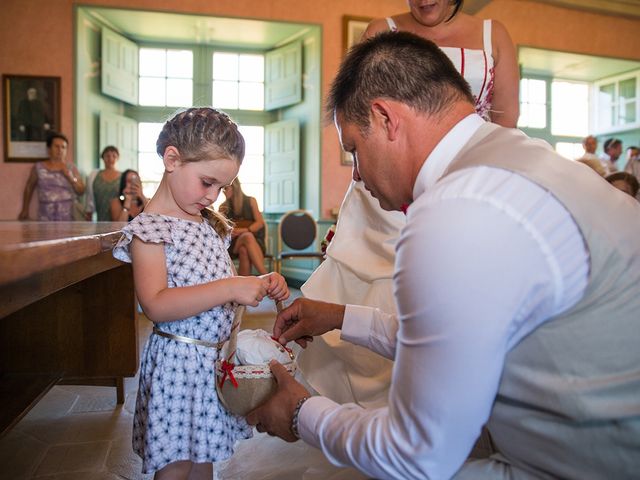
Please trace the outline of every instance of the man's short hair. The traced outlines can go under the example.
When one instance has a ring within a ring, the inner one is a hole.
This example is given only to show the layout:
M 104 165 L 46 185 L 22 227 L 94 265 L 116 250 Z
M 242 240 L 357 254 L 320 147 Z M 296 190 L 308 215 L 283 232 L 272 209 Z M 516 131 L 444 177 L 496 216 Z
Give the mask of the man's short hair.
M 58 132 L 50 132 L 47 137 L 46 140 L 46 144 L 47 148 L 51 148 L 54 139 L 58 138 L 64 140 L 67 145 L 69 144 L 67 137 L 63 134 Z
M 622 144 L 622 140 L 614 138 L 610 138 L 605 141 L 605 142 L 603 146 L 605 152 L 607 152 L 609 148 L 614 148 Z
M 347 120 L 365 129 L 369 124 L 369 108 L 372 101 L 377 98 L 384 98 L 401 102 L 422 113 L 435 114 L 445 111 L 457 101 L 461 100 L 473 103 L 473 98 L 468 84 L 456 69 L 448 57 L 432 42 L 409 32 L 384 32 L 354 46 L 343 61 L 333 82 L 327 99 L 326 112 L 331 117 L 338 112 Z

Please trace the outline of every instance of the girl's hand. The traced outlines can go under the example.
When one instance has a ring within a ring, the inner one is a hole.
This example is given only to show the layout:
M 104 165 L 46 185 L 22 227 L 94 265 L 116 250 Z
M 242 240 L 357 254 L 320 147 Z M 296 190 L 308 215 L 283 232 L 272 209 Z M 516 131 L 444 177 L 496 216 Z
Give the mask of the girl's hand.
M 284 277 L 278 273 L 272 272 L 258 277 L 268 279 L 269 285 L 267 291 L 267 295 L 272 299 L 276 301 L 282 301 L 288 298 L 290 293 Z
M 248 277 L 239 276 L 235 277 L 232 277 L 233 298 L 235 302 L 242 305 L 257 306 L 267 293 L 270 284 L 268 279 L 262 277 L 246 276 Z

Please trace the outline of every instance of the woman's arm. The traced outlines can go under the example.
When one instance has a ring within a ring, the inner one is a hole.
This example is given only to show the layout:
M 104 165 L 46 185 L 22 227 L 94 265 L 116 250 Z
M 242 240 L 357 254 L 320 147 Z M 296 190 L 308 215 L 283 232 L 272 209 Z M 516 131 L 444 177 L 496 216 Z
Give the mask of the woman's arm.
M 131 205 L 131 199 L 125 195 L 125 200 L 123 205 L 119 198 L 115 198 L 111 199 L 110 204 L 110 215 L 112 221 L 121 221 L 126 222 L 129 220 L 129 216 Z
M 75 165 L 71 164 L 67 164 L 62 171 L 65 176 L 71 185 L 76 194 L 81 195 L 85 192 L 85 186 L 83 181 Z
M 34 166 L 31 171 L 26 183 L 23 195 L 23 206 L 18 218 L 20 220 L 27 220 L 29 216 L 29 207 L 32 195 L 35 188 L 38 180 L 36 171 L 36 167 Z
M 499 21 L 492 20 L 492 35 L 495 71 L 491 118 L 492 122 L 505 127 L 515 128 L 519 117 L 519 70 L 514 45 L 506 29 Z

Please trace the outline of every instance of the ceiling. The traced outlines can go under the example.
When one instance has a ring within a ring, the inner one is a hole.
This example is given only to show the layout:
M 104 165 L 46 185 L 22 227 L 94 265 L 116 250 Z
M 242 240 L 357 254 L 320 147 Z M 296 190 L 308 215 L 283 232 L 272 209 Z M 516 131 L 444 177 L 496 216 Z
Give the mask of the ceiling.
M 173 44 L 197 44 L 223 46 L 232 46 L 236 48 L 265 50 L 285 44 L 306 33 L 313 25 L 303 24 L 224 17 L 213 17 L 152 11 L 127 10 L 111 8 L 86 7 L 88 14 L 94 17 L 114 30 L 139 43 L 150 42 L 159 42 Z
M 145 11 L 95 7 L 81 7 L 101 22 L 138 43 L 159 42 L 170 44 L 197 44 L 223 46 L 245 49 L 267 50 L 287 43 L 318 26 L 308 24 L 225 17 L 214 17 L 153 11 Z M 640 69 L 640 62 L 524 47 L 519 47 L 518 52 L 520 65 L 524 74 L 591 82 L 602 78 Z M 618 15 L 624 11 L 627 16 L 640 16 L 640 0 L 538 0 L 566 7 L 586 9 L 603 13 Z M 493 0 L 466 0 L 463 5 L 466 12 L 474 14 Z
M 523 74 L 532 75 L 538 75 L 568 80 L 590 82 L 640 69 L 640 62 L 620 59 L 546 50 L 529 47 L 518 47 L 518 59 Z

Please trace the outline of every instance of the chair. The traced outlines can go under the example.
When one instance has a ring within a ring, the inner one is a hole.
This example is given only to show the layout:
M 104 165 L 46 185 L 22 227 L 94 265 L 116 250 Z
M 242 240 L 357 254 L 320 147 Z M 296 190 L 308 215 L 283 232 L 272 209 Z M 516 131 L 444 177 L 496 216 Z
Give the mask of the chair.
M 309 247 L 316 244 L 317 230 L 317 225 L 315 220 L 307 211 L 301 210 L 292 210 L 284 214 L 281 218 L 278 225 L 278 241 L 276 271 L 281 272 L 284 260 L 315 258 L 321 262 L 324 258 L 324 254 L 319 251 L 304 251 Z
M 265 265 L 268 261 L 269 268 L 266 270 L 270 271 L 274 271 L 274 265 L 277 269 L 277 261 L 273 254 L 270 253 L 270 243 L 269 228 L 268 223 L 265 219 L 264 223 L 265 239 L 265 255 L 264 253 Z

